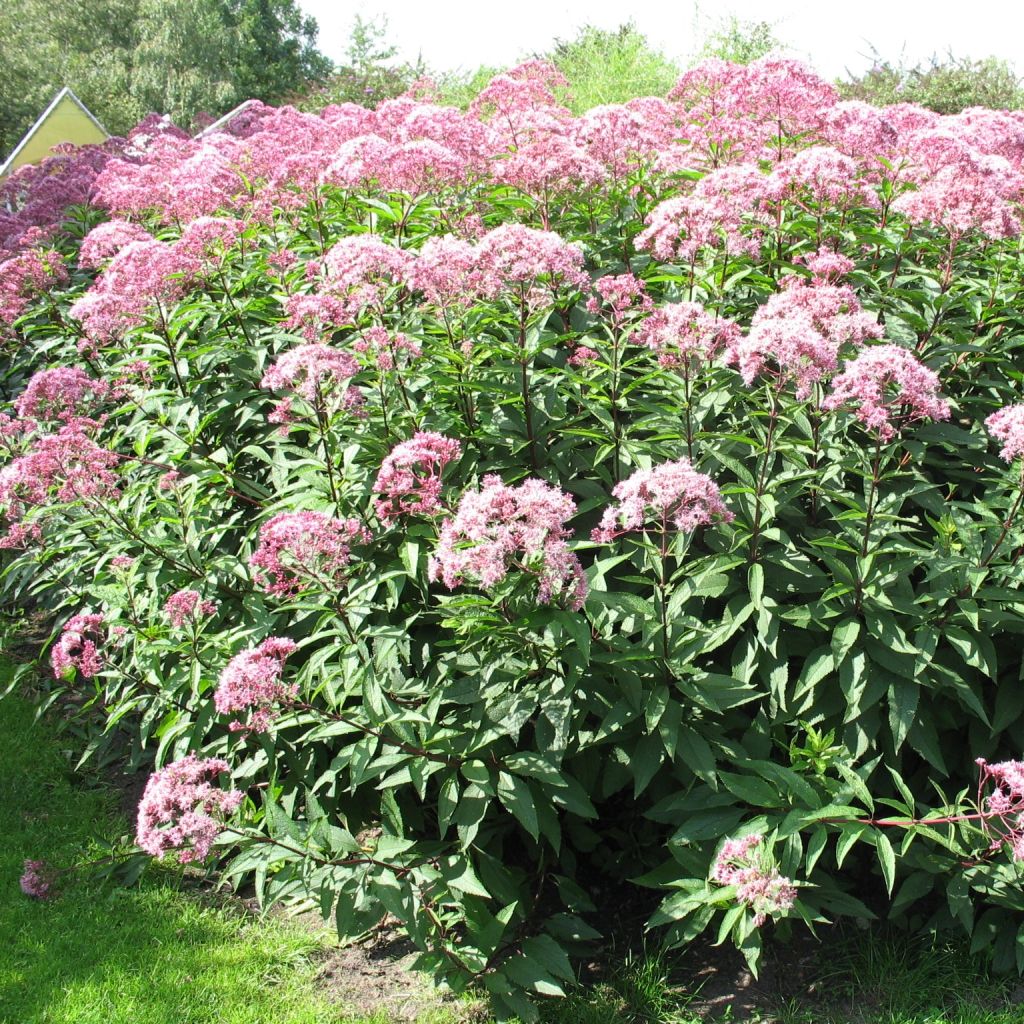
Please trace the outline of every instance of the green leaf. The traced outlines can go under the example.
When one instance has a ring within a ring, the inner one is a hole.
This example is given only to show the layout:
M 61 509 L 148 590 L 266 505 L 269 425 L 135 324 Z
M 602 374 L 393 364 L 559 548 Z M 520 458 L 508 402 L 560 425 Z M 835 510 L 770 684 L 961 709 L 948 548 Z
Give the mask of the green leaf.
M 896 867 L 895 862 L 895 853 L 891 843 L 885 833 L 880 831 L 876 833 L 876 848 L 883 875 L 888 893 L 892 894 L 895 878 Z
M 523 780 L 503 771 L 499 773 L 497 791 L 498 799 L 513 815 L 531 836 L 536 841 L 539 837 L 539 826 L 537 813 L 529 785 Z

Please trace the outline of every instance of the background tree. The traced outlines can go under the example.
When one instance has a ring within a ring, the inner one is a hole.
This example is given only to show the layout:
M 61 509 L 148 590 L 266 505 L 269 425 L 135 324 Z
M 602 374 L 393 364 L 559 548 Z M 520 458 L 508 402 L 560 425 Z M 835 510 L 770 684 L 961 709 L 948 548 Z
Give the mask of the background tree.
M 541 56 L 555 64 L 570 82 L 570 94 L 567 104 L 576 114 L 598 105 L 622 103 L 639 96 L 650 95 L 664 95 L 675 83 L 681 73 L 681 67 L 653 46 L 631 21 L 613 30 L 607 30 L 588 25 L 581 28 L 573 40 L 556 40 L 552 49 Z
M 413 63 L 396 60 L 398 49 L 387 38 L 387 18 L 366 20 L 357 14 L 354 20 L 344 63 L 336 67 L 333 73 L 321 84 L 295 102 L 300 109 L 319 110 L 329 104 L 352 102 L 372 107 L 405 92 L 414 82 L 428 74 L 422 58 Z
M 165 112 L 188 128 L 198 112 L 220 114 L 250 96 L 274 103 L 328 75 L 333 64 L 316 49 L 317 22 L 302 15 L 295 0 L 79 0 L 74 4 L 49 3 L 44 0 L 11 0 L 0 6 L 0 152 L 6 156 L 60 87 L 68 84 L 113 134 L 123 133 L 149 111 Z
M 896 61 L 882 60 L 875 50 L 873 66 L 867 71 L 837 84 L 844 98 L 860 100 L 878 105 L 904 102 L 917 103 L 943 114 L 954 114 L 972 106 L 984 106 L 996 109 L 1021 109 L 1024 105 L 1024 84 L 1009 61 L 994 57 L 977 60 L 954 56 L 950 51 L 943 60 L 933 55 L 930 61 L 912 65 L 907 64 L 902 58 Z

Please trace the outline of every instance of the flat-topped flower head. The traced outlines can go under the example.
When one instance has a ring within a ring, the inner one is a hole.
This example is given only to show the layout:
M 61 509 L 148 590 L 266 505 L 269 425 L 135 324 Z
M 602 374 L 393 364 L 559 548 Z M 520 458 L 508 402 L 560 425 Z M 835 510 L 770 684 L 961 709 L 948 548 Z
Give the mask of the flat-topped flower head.
M 371 535 L 358 519 L 337 519 L 320 512 L 301 511 L 280 513 L 262 525 L 259 534 L 259 546 L 250 559 L 256 583 L 270 594 L 287 597 L 313 587 L 329 593 L 335 592 L 348 578 L 353 545 L 369 543 Z
M 735 518 L 723 502 L 719 489 L 710 477 L 695 470 L 686 458 L 647 470 L 638 470 L 611 491 L 618 504 L 606 508 L 598 527 L 592 531 L 592 539 L 599 543 L 610 542 L 620 535 L 652 525 L 666 531 L 671 523 L 678 530 L 688 532 L 717 520 L 728 522 Z
M 1024 402 L 1007 406 L 990 415 L 985 421 L 986 428 L 993 437 L 1004 442 L 1000 455 L 1008 463 L 1024 455 Z
M 359 416 L 363 398 L 361 391 L 347 382 L 361 370 L 359 364 L 353 355 L 324 344 L 308 342 L 287 351 L 265 372 L 260 387 L 270 390 L 283 390 L 301 398 L 311 405 L 318 416 L 329 416 L 340 410 Z M 292 397 L 287 397 L 276 405 L 269 417 L 271 422 L 286 424 L 294 419 Z
M 562 595 L 570 608 L 578 610 L 584 602 L 587 590 L 585 578 L 577 556 L 568 549 L 567 540 L 572 534 L 564 525 L 576 512 L 575 502 L 565 493 L 539 480 L 528 479 L 517 487 L 508 487 L 495 475 L 484 477 L 481 491 L 467 491 L 462 497 L 454 516 L 443 523 L 437 548 L 429 563 L 430 580 L 441 579 L 449 589 L 466 584 L 492 589 L 504 580 L 513 567 L 536 576 L 538 584 L 537 602 L 547 605 L 557 593 Z
M 848 286 L 828 283 L 824 278 L 816 277 L 809 283 L 803 278 L 792 276 L 784 279 L 782 290 L 770 296 L 754 315 L 749 332 L 730 344 L 728 361 L 736 365 L 745 384 L 751 385 L 759 375 L 767 376 L 779 388 L 793 383 L 797 399 L 807 399 L 815 385 L 837 369 L 842 346 L 849 344 L 860 345 L 867 340 L 881 337 L 882 329 L 875 315 L 862 310 L 853 289 Z
M 396 445 L 383 461 L 373 490 L 382 496 L 376 499 L 377 513 L 386 524 L 392 522 L 401 515 L 433 516 L 445 510 L 441 500 L 441 478 L 445 466 L 461 457 L 462 448 L 460 442 L 435 432 L 418 432 L 412 439 Z
M 248 712 L 246 721 L 236 720 L 230 724 L 231 731 L 266 732 L 279 713 L 276 705 L 285 704 L 294 699 L 298 691 L 297 684 L 285 684 L 282 679 L 285 659 L 297 649 L 297 645 L 288 638 L 269 637 L 257 646 L 233 657 L 223 671 L 214 694 L 214 703 L 217 711 L 222 714 Z
M 739 326 L 729 319 L 715 316 L 697 302 L 667 303 L 657 308 L 642 324 L 633 337 L 633 341 L 656 352 L 661 366 L 691 373 L 712 362 L 717 355 L 737 341 L 740 335 Z
M 166 601 L 163 609 L 165 614 L 173 627 L 180 628 L 187 623 L 194 625 L 201 619 L 212 615 L 217 611 L 217 606 L 213 601 L 203 600 L 201 594 L 196 590 L 185 589 L 172 594 Z
M 519 286 L 529 288 L 544 284 L 553 289 L 577 289 L 585 287 L 590 281 L 583 269 L 583 254 L 579 247 L 566 242 L 557 234 L 516 224 L 505 224 L 486 233 L 477 245 L 478 265 L 488 280 L 492 291 Z
M 26 896 L 43 901 L 53 896 L 56 872 L 46 861 L 26 859 L 23 866 L 23 873 L 19 880 L 20 889 Z
M 886 344 L 867 347 L 833 379 L 831 393 L 822 401 L 823 408 L 831 410 L 848 409 L 883 441 L 893 440 L 903 423 L 926 419 L 944 420 L 950 417 L 950 404 L 939 392 L 940 383 L 937 374 L 919 361 L 913 353 L 897 345 Z
M 594 282 L 593 287 L 597 294 L 588 299 L 586 309 L 593 315 L 607 315 L 613 326 L 617 328 L 631 315 L 650 312 L 653 308 L 653 303 L 645 288 L 644 282 L 630 273 L 620 275 L 607 275 Z
M 85 416 L 95 411 L 96 405 L 106 397 L 110 389 L 106 382 L 92 377 L 83 370 L 73 367 L 58 367 L 35 373 L 15 403 L 15 408 L 19 416 L 37 420 L 62 420 L 66 422 L 78 416 Z
M 1013 861 L 1024 861 L 1024 761 L 1009 761 L 990 764 L 982 757 L 975 761 L 979 768 L 978 805 L 982 815 L 982 828 L 991 837 L 990 849 L 995 850 L 1008 843 Z
M 84 678 L 92 678 L 103 670 L 104 663 L 98 647 L 105 639 L 103 631 L 104 619 L 100 614 L 76 614 L 63 625 L 61 635 L 51 651 L 51 664 L 55 678 L 67 678 L 72 670 L 76 670 Z
M 230 771 L 228 763 L 218 758 L 203 759 L 191 754 L 160 769 L 150 776 L 138 808 L 136 841 L 144 851 L 155 857 L 161 857 L 171 851 L 177 851 L 177 860 L 183 864 L 202 861 L 206 859 L 214 842 L 222 830 L 222 819 L 231 815 L 241 805 L 243 794 L 235 790 L 225 791 L 216 785 L 217 777 Z
M 727 839 L 722 845 L 711 868 L 711 880 L 723 886 L 734 886 L 736 900 L 754 911 L 754 925 L 759 928 L 769 916 L 784 915 L 795 903 L 797 892 L 791 880 L 781 875 L 768 854 L 763 848 L 761 835 L 755 834 L 738 839 Z

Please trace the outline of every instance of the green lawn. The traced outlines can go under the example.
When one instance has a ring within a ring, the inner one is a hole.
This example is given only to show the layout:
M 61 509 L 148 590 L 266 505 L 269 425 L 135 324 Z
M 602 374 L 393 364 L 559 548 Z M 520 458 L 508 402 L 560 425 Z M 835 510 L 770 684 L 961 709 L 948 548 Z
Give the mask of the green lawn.
M 127 825 L 113 813 L 114 795 L 107 790 L 71 784 L 67 761 L 46 722 L 34 722 L 31 706 L 12 696 L 0 701 L 0 802 L 6 817 L 0 837 L 0 1020 L 5 1024 L 273 1024 L 337 1024 L 345 1017 L 317 997 L 312 981 L 316 969 L 309 957 L 319 948 L 315 937 L 277 922 L 260 923 L 213 907 L 175 888 L 172 876 L 147 882 L 137 889 L 120 889 L 88 882 L 70 882 L 57 900 L 41 902 L 25 898 L 18 885 L 24 858 L 44 859 L 60 866 L 88 854 L 93 835 L 122 833 Z
M 319 941 L 309 932 L 276 919 L 262 923 L 177 887 L 174 873 L 156 871 L 139 888 L 121 889 L 87 880 L 70 881 L 58 899 L 42 903 L 23 896 L 17 883 L 26 857 L 62 865 L 88 856 L 96 835 L 118 836 L 129 827 L 115 812 L 115 793 L 80 777 L 72 781 L 69 754 L 63 751 L 52 723 L 35 721 L 32 706 L 15 696 L 0 700 L 0 804 L 6 813 L 0 837 L 0 1024 L 386 1024 L 352 1018 L 320 996 L 314 982 Z M 781 1002 L 752 1019 L 787 1024 L 1024 1024 L 1023 988 L 1016 980 L 990 980 L 976 961 L 960 950 L 911 944 L 897 937 L 874 937 L 823 945 L 814 1002 Z M 550 1024 L 692 1024 L 696 1019 L 691 997 L 679 984 L 680 973 L 655 957 L 626 964 L 606 982 L 564 1000 L 544 1003 L 542 1016 Z M 726 1010 L 724 1021 L 745 1019 Z

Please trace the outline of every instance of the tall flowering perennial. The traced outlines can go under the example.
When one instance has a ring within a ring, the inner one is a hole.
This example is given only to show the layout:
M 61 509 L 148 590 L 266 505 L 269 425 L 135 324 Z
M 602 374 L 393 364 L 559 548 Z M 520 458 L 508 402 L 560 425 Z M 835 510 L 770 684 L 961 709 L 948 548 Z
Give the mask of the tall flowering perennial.
M 200 758 L 191 754 L 154 772 L 149 779 L 138 808 L 136 841 L 144 851 L 155 857 L 162 857 L 170 851 L 177 851 L 177 862 L 184 864 L 202 861 L 206 859 L 214 842 L 222 830 L 222 820 L 235 812 L 242 802 L 243 794 L 235 790 L 222 790 L 216 784 L 217 777 L 231 769 L 225 760 L 217 758 Z
M 319 512 L 302 511 L 279 513 L 260 527 L 259 546 L 250 559 L 255 581 L 270 594 L 281 597 L 289 597 L 311 586 L 332 594 L 348 579 L 353 545 L 369 543 L 372 538 L 369 532 L 357 518 L 338 519 Z
M 735 887 L 735 899 L 753 910 L 755 927 L 761 927 L 770 916 L 784 915 L 793 907 L 798 893 L 791 879 L 781 875 L 762 847 L 762 835 L 752 834 L 739 839 L 727 839 L 722 845 L 712 866 L 711 879 L 720 885 Z
M 50 660 L 56 679 L 68 678 L 75 669 L 85 679 L 93 678 L 103 670 L 104 662 L 98 646 L 104 639 L 102 614 L 78 614 L 73 616 L 64 624 L 60 638 L 51 650 Z
M 569 607 L 576 611 L 583 606 L 587 592 L 586 580 L 577 556 L 568 549 L 567 540 L 572 534 L 564 525 L 576 512 L 575 502 L 566 494 L 538 480 L 528 479 L 517 487 L 508 487 L 495 475 L 485 476 L 481 491 L 467 491 L 462 497 L 454 516 L 443 523 L 438 545 L 429 563 L 430 580 L 441 579 L 449 589 L 468 583 L 489 591 L 503 581 L 513 567 L 537 576 L 539 604 L 548 604 L 556 593 L 563 595 Z
M 32 299 L 66 282 L 68 277 L 62 256 L 55 250 L 30 249 L 4 260 L 0 249 L 0 327 L 12 324 L 29 306 Z
M 619 502 L 605 510 L 598 526 L 592 532 L 592 539 L 598 543 L 607 543 L 627 532 L 644 529 L 646 524 L 654 521 L 664 533 L 671 522 L 678 531 L 688 532 L 718 520 L 729 523 L 734 517 L 724 504 L 718 487 L 710 477 L 695 470 L 686 458 L 647 470 L 639 470 L 613 488 L 612 495 Z
M 607 314 L 614 330 L 621 328 L 628 316 L 650 312 L 653 308 L 653 302 L 646 292 L 644 282 L 630 273 L 619 275 L 607 275 L 594 282 L 593 287 L 597 294 L 590 297 L 586 304 L 587 311 L 594 315 Z
M 203 599 L 198 591 L 187 589 L 172 594 L 165 603 L 163 610 L 172 626 L 179 629 L 186 624 L 194 625 L 202 618 L 211 616 L 216 612 L 217 606 L 215 602 Z
M 692 374 L 709 364 L 723 351 L 737 342 L 740 336 L 740 327 L 728 318 L 716 317 L 695 301 L 663 304 L 646 318 L 634 336 L 635 342 L 648 348 L 657 355 L 659 364 L 664 368 L 681 369 L 688 374 Z
M 831 391 L 821 405 L 828 410 L 848 409 L 883 442 L 891 441 L 903 423 L 925 419 L 944 420 L 950 417 L 950 403 L 939 394 L 940 381 L 936 373 L 924 365 L 909 351 L 897 345 L 883 344 L 866 348 L 833 379 Z
M 382 463 L 373 489 L 381 496 L 376 499 L 377 513 L 385 523 L 392 523 L 401 515 L 434 516 L 446 510 L 441 498 L 442 474 L 445 466 L 459 458 L 462 452 L 461 442 L 435 432 L 417 432 L 411 440 L 399 443 L 391 450 Z
M 1009 463 L 1024 455 L 1024 404 L 1015 404 L 999 410 L 986 418 L 985 425 L 990 434 L 1004 443 L 999 456 Z
M 266 732 L 278 715 L 275 704 L 286 703 L 294 699 L 298 691 L 297 684 L 285 684 L 281 679 L 285 661 L 298 647 L 288 638 L 269 637 L 254 648 L 242 652 L 231 659 L 221 674 L 214 696 L 216 711 L 221 714 L 248 712 L 247 721 L 235 720 L 229 726 L 232 731 Z
M 116 218 L 96 226 L 84 237 L 78 252 L 78 266 L 85 269 L 97 269 L 131 242 L 153 241 L 152 235 L 140 225 Z

